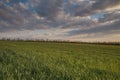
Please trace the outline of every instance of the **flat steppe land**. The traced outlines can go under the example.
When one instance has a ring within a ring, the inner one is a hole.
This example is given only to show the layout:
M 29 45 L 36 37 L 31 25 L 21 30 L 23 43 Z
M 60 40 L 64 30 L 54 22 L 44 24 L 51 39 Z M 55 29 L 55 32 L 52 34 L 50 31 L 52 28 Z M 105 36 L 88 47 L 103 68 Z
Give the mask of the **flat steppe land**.
M 35 42 L 9 41 L 0 41 L 0 80 L 120 80 L 120 46 L 118 45 L 107 45 L 89 44 L 69 43 L 65 43 L 45 42 Z

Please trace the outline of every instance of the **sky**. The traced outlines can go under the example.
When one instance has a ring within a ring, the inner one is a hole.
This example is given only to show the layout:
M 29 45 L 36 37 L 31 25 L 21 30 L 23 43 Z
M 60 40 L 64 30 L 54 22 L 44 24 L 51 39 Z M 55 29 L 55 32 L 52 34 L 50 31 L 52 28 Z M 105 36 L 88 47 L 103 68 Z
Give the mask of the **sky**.
M 120 41 L 120 0 L 0 0 L 0 39 L 4 38 L 17 39 L 17 38 L 24 39 L 30 39 L 34 40 L 39 39 L 61 40 L 80 41 Z

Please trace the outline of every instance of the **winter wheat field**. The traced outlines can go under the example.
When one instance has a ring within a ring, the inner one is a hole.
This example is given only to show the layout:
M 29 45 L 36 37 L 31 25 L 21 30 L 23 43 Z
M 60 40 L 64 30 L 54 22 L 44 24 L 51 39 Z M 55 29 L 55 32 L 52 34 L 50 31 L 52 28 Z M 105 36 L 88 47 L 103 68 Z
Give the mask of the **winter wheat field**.
M 8 41 L 0 41 L 0 80 L 120 80 L 120 46 L 112 45 L 105 45 L 87 44 L 69 43 L 65 43 L 45 42 L 26 42 L 18 41 L 20 42 Z

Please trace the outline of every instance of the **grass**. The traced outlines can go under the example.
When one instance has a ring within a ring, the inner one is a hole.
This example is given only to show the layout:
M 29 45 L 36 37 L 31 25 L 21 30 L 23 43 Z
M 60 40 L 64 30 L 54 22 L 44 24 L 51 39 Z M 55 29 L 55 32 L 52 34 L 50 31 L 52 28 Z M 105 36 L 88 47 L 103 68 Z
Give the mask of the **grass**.
M 110 45 L 100 45 L 92 44 L 64 43 L 60 43 L 40 42 L 20 42 L 4 41 L 0 41 L 0 80 L 120 80 L 120 46 Z

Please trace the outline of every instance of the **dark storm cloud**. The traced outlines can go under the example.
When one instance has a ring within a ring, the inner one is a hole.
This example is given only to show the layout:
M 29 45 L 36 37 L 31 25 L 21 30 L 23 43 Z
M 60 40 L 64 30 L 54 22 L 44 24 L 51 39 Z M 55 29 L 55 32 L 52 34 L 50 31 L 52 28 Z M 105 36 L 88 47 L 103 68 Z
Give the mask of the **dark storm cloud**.
M 76 16 L 84 16 L 93 14 L 98 12 L 99 11 L 104 10 L 108 8 L 114 7 L 118 5 L 120 5 L 120 0 L 91 0 L 95 2 L 91 3 L 90 1 L 86 4 L 81 7 L 82 6 L 78 7 L 78 8 L 74 14 Z M 91 5 L 90 6 L 90 4 L 91 4 Z M 86 7 L 87 6 L 89 7 Z
M 90 1 L 83 1 L 76 3 L 74 2 L 76 1 L 71 0 L 67 2 L 66 2 L 65 6 L 64 4 L 66 13 L 70 14 L 72 16 L 79 16 L 84 14 L 84 15 L 88 14 L 89 11 L 90 13 L 90 8 L 92 4 L 91 5 Z
M 117 5 L 120 5 L 120 0 L 95 0 L 97 1 L 93 4 L 92 8 L 95 9 L 105 9 L 111 7 L 113 7 Z
M 45 17 L 49 19 L 53 19 L 57 16 L 59 11 L 60 11 L 62 6 L 63 0 L 40 0 L 40 4 L 39 5 L 35 7 L 36 12 L 41 16 Z
M 108 33 L 112 31 L 113 31 L 117 30 L 115 31 L 120 30 L 120 20 L 117 21 L 113 23 L 108 25 L 107 23 L 107 25 L 97 26 L 96 27 L 84 30 L 73 30 L 68 32 L 68 35 L 71 36 L 82 34 L 95 34 L 100 33 L 104 35 L 106 35 Z
M 99 21 L 100 22 L 102 23 L 103 22 L 115 20 L 120 19 L 120 10 L 118 10 L 108 13 L 104 14 L 104 18 L 100 18 Z

